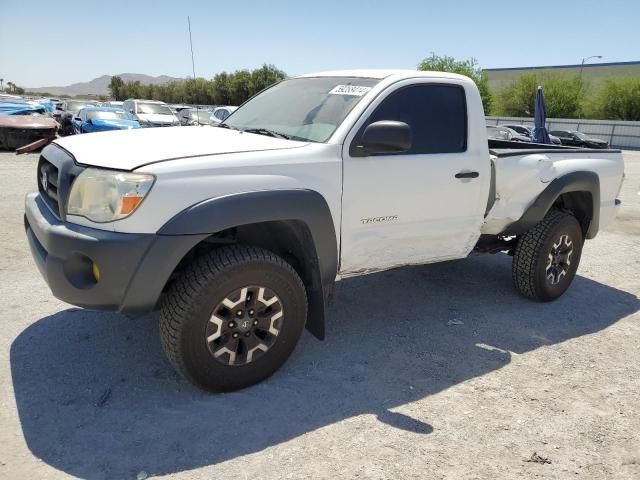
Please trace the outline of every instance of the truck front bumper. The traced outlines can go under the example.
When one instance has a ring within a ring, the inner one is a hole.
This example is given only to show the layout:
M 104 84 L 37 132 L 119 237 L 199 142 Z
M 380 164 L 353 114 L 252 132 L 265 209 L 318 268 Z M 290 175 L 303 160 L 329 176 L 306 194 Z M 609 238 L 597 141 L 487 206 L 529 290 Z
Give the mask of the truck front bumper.
M 199 235 L 168 236 L 164 235 L 120 233 L 81 226 L 62 221 L 55 216 L 38 193 L 29 193 L 25 200 L 25 229 L 33 257 L 39 270 L 49 286 L 54 296 L 68 303 L 86 308 L 118 311 L 128 314 L 146 313 L 154 308 L 168 279 L 183 256 L 205 236 Z

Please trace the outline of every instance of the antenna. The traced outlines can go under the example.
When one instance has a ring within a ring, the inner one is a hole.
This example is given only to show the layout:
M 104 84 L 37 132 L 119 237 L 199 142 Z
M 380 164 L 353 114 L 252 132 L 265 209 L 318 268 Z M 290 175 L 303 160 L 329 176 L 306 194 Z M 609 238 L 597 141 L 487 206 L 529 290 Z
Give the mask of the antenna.
M 191 52 L 192 66 L 193 78 L 195 81 L 195 69 L 194 58 L 193 49 L 192 38 L 190 21 L 190 17 L 188 15 L 188 26 L 189 32 L 190 46 Z

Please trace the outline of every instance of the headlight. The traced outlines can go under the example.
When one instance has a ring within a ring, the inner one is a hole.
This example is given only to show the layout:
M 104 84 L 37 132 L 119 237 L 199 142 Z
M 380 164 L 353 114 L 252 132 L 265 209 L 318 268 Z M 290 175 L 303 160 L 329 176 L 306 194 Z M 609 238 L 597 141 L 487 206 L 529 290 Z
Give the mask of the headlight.
M 83 216 L 92 221 L 100 223 L 118 220 L 126 217 L 133 213 L 142 202 L 154 183 L 155 177 L 149 174 L 144 174 L 88 168 L 81 173 L 74 182 L 71 189 L 67 206 L 67 214 Z

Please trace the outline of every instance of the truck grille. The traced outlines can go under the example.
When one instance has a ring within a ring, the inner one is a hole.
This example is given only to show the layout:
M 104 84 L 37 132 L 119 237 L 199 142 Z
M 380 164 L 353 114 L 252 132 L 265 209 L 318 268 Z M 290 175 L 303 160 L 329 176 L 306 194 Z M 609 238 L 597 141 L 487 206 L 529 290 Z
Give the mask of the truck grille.
M 53 145 L 44 150 L 39 159 L 37 170 L 37 179 L 38 189 L 43 199 L 58 218 L 65 219 L 66 204 L 72 183 L 78 175 L 82 172 L 83 168 L 74 163 L 73 158 L 63 150 Z M 45 154 L 55 161 L 55 164 L 44 156 Z
M 38 165 L 38 185 L 39 191 L 45 201 L 58 217 L 60 214 L 59 206 L 58 183 L 58 168 L 41 156 Z

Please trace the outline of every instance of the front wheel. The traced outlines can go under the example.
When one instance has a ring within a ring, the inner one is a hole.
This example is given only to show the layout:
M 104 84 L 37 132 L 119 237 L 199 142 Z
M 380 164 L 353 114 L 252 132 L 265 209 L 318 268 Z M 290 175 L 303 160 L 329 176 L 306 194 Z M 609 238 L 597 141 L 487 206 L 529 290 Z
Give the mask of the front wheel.
M 176 370 L 199 387 L 216 392 L 232 391 L 250 386 L 267 378 L 284 364 L 297 343 L 306 321 L 307 302 L 304 285 L 293 268 L 281 258 L 266 250 L 247 246 L 232 246 L 216 249 L 196 259 L 176 280 L 167 293 L 161 306 L 160 323 L 161 340 L 165 353 Z
M 580 260 L 583 243 L 583 234 L 580 224 L 574 216 L 568 213 L 557 210 L 551 210 L 542 221 L 518 239 L 513 258 L 512 271 L 512 276 L 515 287 L 525 296 L 531 299 L 541 301 L 550 301 L 559 297 L 567 290 L 575 276 Z

